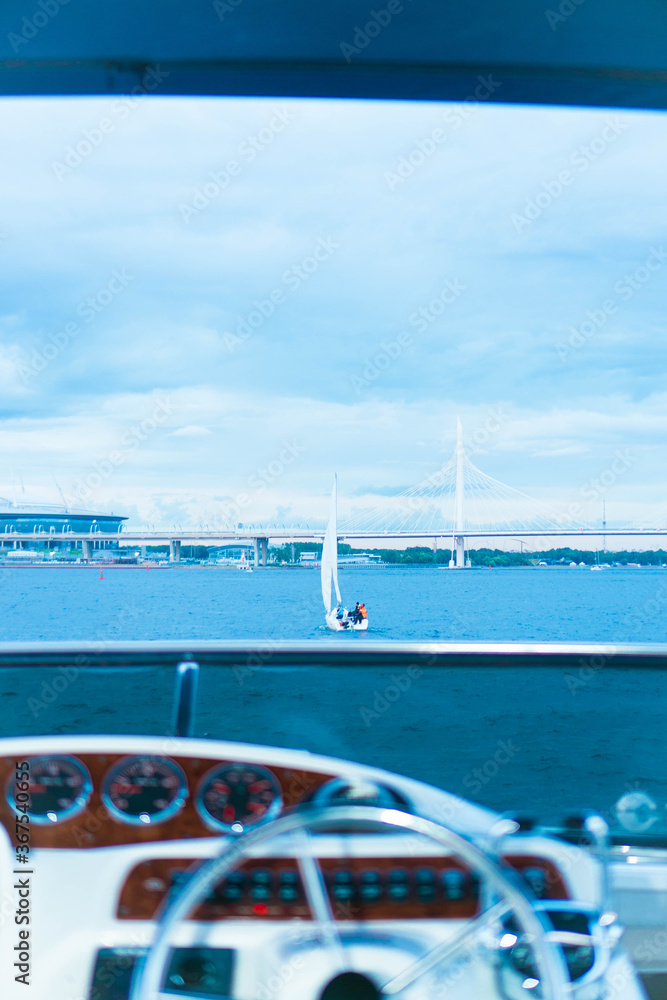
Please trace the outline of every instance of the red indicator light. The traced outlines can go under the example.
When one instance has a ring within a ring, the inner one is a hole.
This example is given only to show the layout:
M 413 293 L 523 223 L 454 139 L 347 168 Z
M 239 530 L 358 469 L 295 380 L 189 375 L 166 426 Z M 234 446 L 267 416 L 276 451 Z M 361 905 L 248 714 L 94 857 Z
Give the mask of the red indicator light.
M 255 903 L 252 908 L 254 914 L 260 916 L 265 916 L 268 912 L 268 908 L 266 904 L 262 903 Z

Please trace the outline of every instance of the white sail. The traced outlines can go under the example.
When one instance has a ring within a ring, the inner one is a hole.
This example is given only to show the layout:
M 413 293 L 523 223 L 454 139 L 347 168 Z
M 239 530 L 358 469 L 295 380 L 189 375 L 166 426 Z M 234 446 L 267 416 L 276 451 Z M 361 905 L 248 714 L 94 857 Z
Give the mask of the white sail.
M 337 549 L 337 479 L 335 475 L 330 504 L 329 519 L 324 539 L 321 562 L 321 573 L 322 595 L 326 613 L 332 611 L 331 593 L 332 579 L 338 603 L 342 602 L 338 582 Z

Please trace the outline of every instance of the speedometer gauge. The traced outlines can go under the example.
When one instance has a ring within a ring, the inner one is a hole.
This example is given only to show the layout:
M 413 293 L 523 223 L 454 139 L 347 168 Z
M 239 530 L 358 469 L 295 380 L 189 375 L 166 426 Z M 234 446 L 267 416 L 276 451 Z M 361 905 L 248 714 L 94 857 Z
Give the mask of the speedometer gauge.
M 27 760 L 29 776 L 27 780 L 27 813 L 34 824 L 47 825 L 60 822 L 78 814 L 87 806 L 92 790 L 92 784 L 89 772 L 82 762 L 72 757 L 61 755 L 33 757 Z M 12 809 L 17 807 L 15 796 L 16 789 L 13 775 L 7 790 L 7 798 Z
M 118 762 L 106 776 L 103 792 L 103 801 L 109 812 L 126 823 L 137 824 L 152 824 L 161 822 L 175 815 L 183 806 L 187 793 L 187 783 L 184 773 L 178 764 L 169 758 L 156 756 L 139 756 L 126 758 Z
M 278 814 L 282 806 L 280 787 L 274 775 L 260 766 L 235 763 L 217 766 L 205 776 L 200 786 L 197 803 L 200 813 L 209 826 L 220 829 L 241 832 L 247 827 L 269 820 Z

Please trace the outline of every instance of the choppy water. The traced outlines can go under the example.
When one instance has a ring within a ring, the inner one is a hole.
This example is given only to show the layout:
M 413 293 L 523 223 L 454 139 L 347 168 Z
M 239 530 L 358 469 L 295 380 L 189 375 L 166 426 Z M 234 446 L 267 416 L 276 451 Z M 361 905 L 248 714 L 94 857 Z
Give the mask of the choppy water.
M 270 664 L 241 678 L 210 667 L 202 672 L 197 734 L 274 745 L 293 746 L 365 762 L 420 778 L 497 809 L 522 809 L 544 820 L 557 820 L 576 808 L 598 808 L 613 819 L 613 805 L 622 793 L 637 789 L 648 791 L 657 803 L 655 831 L 667 836 L 667 744 L 664 734 L 667 705 L 667 672 L 605 669 L 588 671 L 585 682 L 573 689 L 564 670 L 461 668 L 426 671 L 394 699 L 396 679 L 391 669 L 274 668 Z M 586 569 L 552 568 L 449 571 L 429 567 L 341 570 L 341 589 L 348 605 L 362 599 L 369 607 L 369 633 L 333 634 L 324 628 L 318 573 L 307 569 L 267 569 L 248 574 L 223 568 L 182 566 L 165 569 L 104 568 L 66 568 L 0 568 L 0 640 L 306 639 L 348 642 L 415 640 L 664 642 L 666 634 L 667 568 L 613 569 L 596 573 Z M 52 674 L 46 669 L 0 669 L 0 730 L 3 734 L 88 732 L 164 734 L 169 728 L 173 678 L 146 668 L 113 673 L 89 668 L 55 698 L 49 695 Z
M 0 568 L 0 641 L 66 639 L 242 639 L 246 638 L 331 639 L 332 634 L 324 628 L 318 571 L 310 569 L 267 568 L 250 574 L 222 567 L 183 566 L 157 569 L 104 568 L 102 581 L 96 568 Z M 394 567 L 382 569 L 341 569 L 340 580 L 344 601 L 352 607 L 357 599 L 366 602 L 371 620 L 367 638 L 390 640 L 663 642 L 666 638 L 667 570 L 656 567 L 616 568 L 599 572 L 570 568 L 442 570 L 431 567 Z M 340 636 L 343 641 L 364 641 L 363 634 Z

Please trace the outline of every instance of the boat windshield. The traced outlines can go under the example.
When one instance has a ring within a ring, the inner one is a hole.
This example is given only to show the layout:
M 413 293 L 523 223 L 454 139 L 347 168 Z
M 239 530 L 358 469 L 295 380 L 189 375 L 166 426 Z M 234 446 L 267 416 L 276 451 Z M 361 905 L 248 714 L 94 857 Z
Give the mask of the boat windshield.
M 175 656 L 103 664 L 118 642 L 161 642 L 243 644 L 234 661 L 203 660 L 197 735 L 296 747 L 366 762 L 421 779 L 496 810 L 520 810 L 561 828 L 575 811 L 594 807 L 609 819 L 618 838 L 667 838 L 667 767 L 663 723 L 667 663 L 626 654 L 626 646 L 664 641 L 664 292 L 667 257 L 660 203 L 667 124 L 658 113 L 489 105 L 496 84 L 490 76 L 461 104 L 161 97 L 156 85 L 119 98 L 4 99 L 0 106 L 2 162 L 0 365 L 2 464 L 0 487 L 0 688 L 3 733 L 166 733 L 169 724 Z M 334 473 L 338 476 L 337 539 L 324 556 L 337 562 L 342 605 L 365 604 L 364 632 L 325 621 L 319 572 Z M 471 651 L 383 653 L 401 642 L 523 644 L 478 662 Z M 51 641 L 93 645 L 29 667 L 12 661 L 9 645 Z M 566 659 L 540 659 L 528 647 L 539 642 L 565 644 Z M 293 661 L 281 648 L 305 639 L 314 643 L 309 663 Z
M 491 646 L 423 647 L 373 644 L 350 656 L 331 643 L 319 645 L 262 643 L 254 644 L 193 644 L 189 657 L 202 666 L 194 736 L 295 748 L 370 764 L 421 780 L 500 812 L 509 810 L 564 831 L 571 819 L 592 808 L 607 818 L 617 843 L 667 843 L 665 757 L 662 723 L 667 681 L 667 658 L 648 647 L 610 651 L 605 655 L 559 646 L 551 658 L 520 643 L 501 654 Z M 79 733 L 163 735 L 171 731 L 177 649 L 154 651 L 114 643 L 67 652 L 27 653 L 18 664 L 15 650 L 5 649 L 0 670 L 5 706 L 12 706 L 12 734 Z

